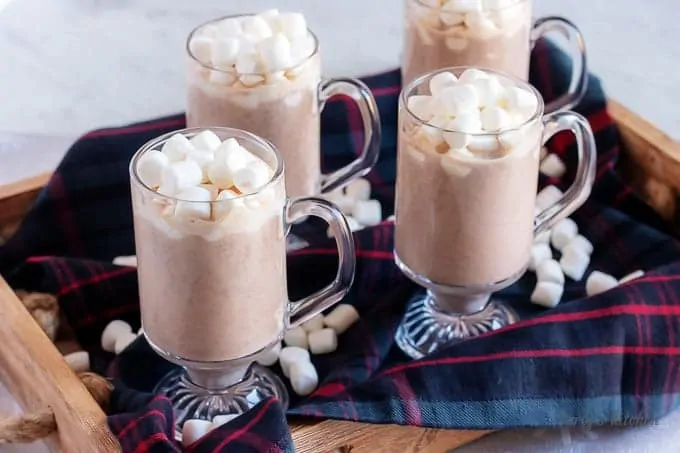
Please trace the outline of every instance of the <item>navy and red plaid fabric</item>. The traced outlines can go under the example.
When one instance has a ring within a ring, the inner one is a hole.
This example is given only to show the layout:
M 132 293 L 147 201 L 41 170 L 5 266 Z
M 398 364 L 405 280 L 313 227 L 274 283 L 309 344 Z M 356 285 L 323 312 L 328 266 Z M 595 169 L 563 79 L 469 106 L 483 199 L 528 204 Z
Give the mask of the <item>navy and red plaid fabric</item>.
M 342 336 L 338 352 L 313 358 L 320 375 L 320 388 L 307 398 L 293 397 L 287 415 L 276 401 L 268 401 L 192 445 L 188 451 L 203 452 L 240 451 L 293 451 L 285 416 L 305 416 L 447 428 L 498 428 L 630 423 L 657 419 L 677 407 L 680 388 L 680 248 L 667 225 L 626 186 L 615 172 L 620 144 L 617 131 L 606 111 L 604 94 L 598 80 L 591 76 L 588 94 L 577 110 L 589 118 L 599 145 L 597 181 L 591 199 L 573 216 L 583 234 L 595 244 L 591 267 L 620 277 L 640 267 L 648 273 L 642 278 L 592 298 L 585 297 L 584 282 L 568 282 L 562 304 L 550 310 L 534 307 L 527 300 L 536 279 L 531 273 L 497 296 L 508 300 L 524 319 L 519 324 L 453 346 L 421 361 L 409 361 L 394 344 L 393 335 L 409 298 L 418 290 L 392 263 L 392 225 L 387 223 L 356 233 L 357 278 L 347 301 L 355 305 L 363 319 Z M 172 438 L 173 414 L 167 399 L 150 393 L 156 381 L 172 367 L 155 355 L 141 337 L 117 359 L 99 348 L 100 333 L 110 320 L 120 318 L 139 328 L 136 269 L 110 265 L 112 257 L 134 253 L 128 173 L 128 160 L 143 142 L 184 125 L 183 115 L 123 127 L 96 131 L 82 137 L 70 150 L 17 234 L 0 251 L 0 271 L 14 287 L 57 293 L 62 308 L 83 347 L 91 352 L 94 369 L 115 377 L 116 389 L 109 421 L 127 453 L 181 451 Z M 369 176 L 386 216 L 392 213 L 395 175 L 398 71 L 365 79 L 378 100 L 384 135 L 380 163 Z M 359 115 L 350 101 L 338 100 L 328 103 L 323 115 L 324 168 L 335 168 L 349 161 L 361 142 Z M 331 243 L 323 238 L 288 257 L 291 298 L 305 295 L 327 282 L 334 273 L 337 257 Z M 568 65 L 560 52 L 542 41 L 533 52 L 531 80 L 549 101 L 568 85 Z M 570 165 L 564 180 L 542 181 L 566 187 L 574 172 L 573 138 L 560 133 L 549 146 Z

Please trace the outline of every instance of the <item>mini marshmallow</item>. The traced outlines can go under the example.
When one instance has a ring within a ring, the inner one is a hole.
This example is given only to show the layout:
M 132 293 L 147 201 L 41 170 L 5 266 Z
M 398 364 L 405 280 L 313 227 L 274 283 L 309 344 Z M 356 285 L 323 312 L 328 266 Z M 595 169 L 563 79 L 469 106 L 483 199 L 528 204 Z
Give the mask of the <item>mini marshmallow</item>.
M 109 352 L 114 352 L 115 343 L 117 338 L 121 335 L 127 333 L 131 333 L 132 329 L 130 325 L 126 322 L 121 320 L 114 320 L 109 323 L 105 328 L 102 333 L 101 341 L 101 345 L 103 350 Z
M 467 147 L 470 143 L 472 138 L 469 134 L 481 132 L 482 130 L 482 124 L 479 115 L 475 112 L 471 112 L 464 114 L 458 115 L 455 119 L 449 122 L 446 126 L 447 131 L 442 134 L 443 138 L 452 149 L 462 149 Z
M 190 41 L 189 46 L 191 54 L 199 61 L 202 63 L 208 63 L 211 61 L 212 55 L 213 39 L 209 37 L 205 36 L 194 36 Z
M 208 167 L 208 178 L 213 185 L 220 189 L 228 189 L 234 185 L 233 177 L 233 173 L 229 167 L 225 164 L 221 162 L 212 162 Z
M 322 314 L 320 314 L 313 317 L 301 325 L 302 329 L 306 332 L 309 333 L 324 329 L 324 318 Z
M 566 171 L 566 167 L 562 160 L 558 156 L 554 154 L 549 154 L 541 163 L 539 168 L 541 172 L 545 175 L 549 177 L 559 178 L 564 175 Z
M 166 167 L 162 173 L 161 184 L 158 191 L 164 195 L 173 196 L 183 189 L 201 184 L 203 180 L 203 172 L 200 166 L 192 160 L 183 160 L 185 161 L 175 162 Z
M 88 352 L 84 351 L 77 351 L 64 356 L 64 359 L 69 366 L 73 372 L 77 373 L 86 372 L 90 370 L 90 361 Z
M 215 201 L 215 203 L 212 203 L 212 217 L 216 220 L 220 220 L 226 218 L 236 206 L 243 206 L 238 203 L 239 200 L 235 200 L 239 196 L 233 192 L 229 190 L 224 190 L 220 192 Z M 234 200 L 235 201 L 227 201 L 229 200 Z
M 163 153 L 167 156 L 170 162 L 176 162 L 184 160 L 189 153 L 195 150 L 194 145 L 183 134 L 177 133 L 170 137 L 163 145 L 161 151 Z
M 619 284 L 623 284 L 642 277 L 645 275 L 645 272 L 641 270 L 637 270 L 625 276 L 620 279 Z
M 480 102 L 479 107 L 483 109 L 499 108 L 499 101 L 500 101 L 505 89 L 496 76 L 490 74 L 485 78 L 481 78 L 474 80 L 471 82 L 477 90 Z M 501 110 L 507 115 L 506 123 L 510 124 L 510 118 L 505 110 Z
M 365 226 L 356 221 L 354 218 L 348 215 L 343 211 L 351 232 L 353 232 L 361 230 L 365 228 Z M 329 226 L 327 230 L 327 236 L 330 238 L 334 237 L 333 236 L 333 232 L 331 227 Z
M 241 25 L 243 30 L 243 33 L 249 36 L 258 40 L 266 39 L 272 35 L 272 30 L 266 20 L 256 15 L 254 16 L 250 16 L 243 18 Z
M 209 180 L 208 172 L 210 164 L 214 161 L 214 153 L 209 150 L 197 149 L 197 150 L 189 154 L 187 158 L 197 163 L 202 170 L 203 176 L 202 182 L 208 182 Z
M 475 35 L 483 39 L 494 36 L 500 32 L 500 30 L 497 25 L 482 12 L 474 12 L 466 15 L 464 23 Z
M 562 285 L 553 282 L 539 281 L 531 295 L 531 302 L 538 305 L 548 308 L 553 308 L 558 305 L 563 294 L 564 288 Z
M 137 337 L 136 333 L 130 332 L 122 332 L 116 339 L 114 346 L 114 353 L 119 354 L 123 352 Z
M 280 340 L 272 346 L 266 349 L 259 353 L 256 360 L 260 365 L 267 366 L 272 366 L 278 361 L 280 352 L 282 347 Z
M 309 340 L 309 348 L 311 353 L 317 355 L 329 353 L 335 351 L 338 345 L 337 334 L 333 328 L 325 328 L 320 330 L 314 331 L 309 333 L 308 342 Z
M 458 2 L 454 1 L 449 1 L 444 4 L 441 9 L 439 16 L 441 20 L 445 25 L 450 26 L 462 25 L 464 23 L 465 17 L 461 10 Z
M 239 39 L 232 37 L 226 37 L 215 40 L 212 46 L 211 53 L 211 61 L 214 66 L 223 68 L 227 68 L 233 65 L 239 53 L 240 42 Z
M 432 104 L 430 96 L 418 95 L 414 95 L 409 97 L 407 101 L 407 106 L 408 110 L 418 118 L 424 121 L 429 121 L 432 117 Z
M 257 45 L 261 60 L 267 71 L 283 70 L 292 66 L 291 45 L 289 41 L 283 33 L 278 33 L 260 42 Z
M 472 83 L 476 81 L 481 79 L 485 79 L 489 77 L 489 74 L 486 72 L 475 68 L 471 68 L 465 70 L 459 77 L 459 82 L 464 83 Z
M 296 347 L 304 349 L 307 349 L 309 345 L 307 336 L 307 332 L 301 327 L 296 327 L 287 330 L 284 335 L 284 341 L 287 346 L 292 347 Z
M 198 150 L 213 151 L 222 144 L 222 140 L 213 132 L 209 130 L 204 130 L 190 139 L 190 143 Z
M 313 364 L 307 360 L 303 362 L 299 362 L 293 363 L 290 369 L 290 380 L 291 386 L 297 395 L 304 396 L 311 394 L 318 387 L 318 374 Z
M 565 275 L 571 278 L 575 281 L 580 281 L 585 273 L 589 264 L 590 260 L 589 256 L 585 254 L 581 251 L 574 248 L 566 247 L 562 252 L 562 256 L 560 260 L 560 265 Z
M 493 106 L 495 107 L 488 107 L 483 110 L 480 116 L 482 127 L 485 131 L 493 132 L 503 130 L 501 129 L 507 128 L 510 122 L 510 117 L 503 108 Z
M 357 200 L 353 210 L 353 216 L 358 223 L 368 226 L 374 226 L 379 224 L 382 220 L 382 210 L 380 202 L 377 200 Z
M 281 13 L 276 19 L 277 29 L 280 31 L 290 39 L 302 36 L 306 36 L 308 32 L 306 20 L 304 15 L 300 13 Z
M 568 247 L 576 248 L 582 252 L 587 255 L 591 255 L 594 249 L 592 243 L 582 235 L 577 235 L 569 241 Z
M 212 423 L 211 430 L 213 430 L 221 426 L 226 424 L 240 416 L 240 414 L 224 414 L 226 415 L 221 415 L 213 417 Z
M 310 356 L 309 352 L 305 349 L 297 347 L 291 346 L 293 347 L 285 347 L 281 349 L 279 356 L 279 363 L 282 370 L 284 376 L 289 377 L 290 367 L 295 363 L 310 362 Z
M 250 162 L 249 166 L 240 169 L 235 172 L 233 176 L 234 185 L 237 187 L 240 192 L 246 194 L 255 192 L 268 183 L 271 176 L 271 170 L 262 160 Z
M 556 283 L 562 285 L 564 284 L 565 280 L 564 274 L 559 264 L 555 259 L 549 259 L 542 262 L 537 266 L 536 270 L 537 280 Z
M 558 201 L 562 198 L 563 194 L 561 190 L 556 187 L 552 185 L 548 185 L 542 190 L 537 194 L 536 200 L 536 204 L 542 211 L 554 205 Z
M 209 203 L 212 199 L 211 192 L 201 187 L 189 187 L 178 192 L 176 196 L 178 200 L 183 200 L 177 202 L 174 213 L 175 216 L 185 218 L 197 218 L 205 220 L 209 220 L 211 213 L 211 204 Z
M 112 262 L 112 264 L 120 266 L 137 267 L 137 259 L 136 255 L 132 255 L 130 256 L 123 256 L 115 257 Z
M 367 179 L 363 178 L 359 178 L 351 181 L 347 186 L 345 190 L 346 194 L 350 197 L 356 200 L 369 200 L 371 193 L 371 184 Z
M 206 183 L 198 186 L 206 190 L 210 193 L 210 199 L 214 201 L 217 197 L 220 189 L 215 185 Z
M 593 296 L 607 291 L 619 285 L 619 283 L 616 278 L 608 274 L 598 271 L 593 271 L 589 276 L 586 282 L 586 294 L 589 296 Z
M 552 245 L 558 250 L 563 250 L 571 241 L 574 238 L 578 235 L 578 226 L 571 218 L 565 218 L 556 223 L 552 228 L 551 241 Z
M 272 9 L 265 10 L 257 14 L 257 15 L 265 20 L 271 26 L 279 15 L 279 10 L 275 8 L 270 8 Z
M 235 64 L 235 68 L 239 75 L 239 79 L 244 86 L 249 87 L 253 87 L 263 82 L 265 77 L 260 74 L 256 57 L 251 54 L 242 53 L 238 55 Z
M 139 176 L 143 183 L 150 187 L 156 187 L 160 185 L 163 171 L 168 166 L 170 161 L 167 155 L 157 150 L 150 150 L 143 154 L 140 158 L 137 165 L 137 171 Z
M 552 259 L 552 252 L 548 244 L 544 243 L 537 243 L 532 245 L 530 255 L 529 269 L 535 271 L 542 262 L 549 259 Z
M 212 422 L 204 420 L 192 419 L 185 421 L 182 428 L 182 444 L 186 447 L 195 442 L 199 439 L 207 434 L 213 429 Z
M 475 135 L 471 137 L 468 147 L 474 154 L 482 156 L 491 156 L 495 154 L 499 147 L 499 143 L 494 135 Z
M 310 57 L 315 51 L 315 41 L 309 35 L 305 34 L 305 35 L 298 36 L 290 39 L 291 47 L 291 56 L 293 65 L 298 65 L 306 59 Z M 296 74 L 296 71 L 288 71 L 289 77 Z
M 223 20 L 222 20 L 217 24 L 218 30 L 218 34 L 224 37 L 240 37 L 244 32 L 239 18 L 228 18 Z
M 441 72 L 432 77 L 429 82 L 430 93 L 432 96 L 436 96 L 440 94 L 447 88 L 455 86 L 457 82 L 456 76 L 452 72 L 444 71 L 446 72 Z
M 335 331 L 337 335 L 341 335 L 360 319 L 359 313 L 357 311 L 352 305 L 346 304 L 338 304 L 329 314 L 324 317 L 324 324 Z
M 502 96 L 503 101 L 509 110 L 519 113 L 524 119 L 528 119 L 534 115 L 538 108 L 538 99 L 534 94 L 526 90 L 516 86 L 511 86 L 506 88 Z
M 457 116 L 466 112 L 477 112 L 480 101 L 478 92 L 475 87 L 469 84 L 459 84 L 445 88 L 438 95 L 438 100 L 435 107 L 444 109 L 443 113 L 453 116 Z

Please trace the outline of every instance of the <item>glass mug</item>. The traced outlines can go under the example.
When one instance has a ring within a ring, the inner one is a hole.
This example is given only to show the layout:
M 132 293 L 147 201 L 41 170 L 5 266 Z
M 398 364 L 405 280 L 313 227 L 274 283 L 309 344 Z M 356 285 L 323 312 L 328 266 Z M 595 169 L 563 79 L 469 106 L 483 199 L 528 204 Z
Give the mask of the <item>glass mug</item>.
M 532 0 L 508 0 L 498 2 L 497 8 L 487 8 L 481 0 L 451 0 L 441 7 L 439 0 L 405 0 L 405 30 L 402 60 L 402 83 L 404 87 L 417 77 L 442 68 L 466 66 L 483 68 L 511 74 L 525 81 L 529 79 L 530 54 L 537 40 L 552 31 L 559 32 L 567 39 L 572 50 L 573 69 L 568 91 L 545 107 L 546 112 L 571 109 L 584 97 L 587 87 L 587 74 L 586 53 L 584 39 L 576 26 L 566 19 L 559 17 L 548 17 L 539 19 L 532 24 Z
M 277 73 L 237 74 L 232 67 L 217 67 L 199 58 L 192 51 L 192 41 L 224 20 L 243 19 L 252 14 L 221 17 L 200 25 L 189 34 L 186 47 L 189 59 L 188 79 L 187 126 L 192 127 L 227 126 L 248 130 L 272 142 L 280 152 L 286 163 L 286 189 L 290 197 L 308 196 L 329 192 L 348 183 L 352 179 L 366 175 L 377 162 L 380 150 L 381 130 L 378 109 L 373 95 L 363 82 L 349 78 L 321 79 L 321 60 L 318 40 L 312 31 L 307 31 L 314 45 L 302 62 L 286 70 L 284 77 Z M 320 133 L 320 115 L 327 100 L 337 95 L 345 95 L 354 100 L 361 115 L 364 132 L 364 142 L 361 154 L 350 164 L 329 174 L 321 174 Z
M 170 373 L 158 384 L 156 391 L 169 397 L 173 403 L 177 418 L 176 434 L 180 437 L 182 423 L 189 419 L 212 420 L 216 415 L 244 413 L 269 396 L 277 397 L 285 408 L 288 402 L 286 388 L 275 374 L 255 362 L 259 355 L 280 341 L 286 328 L 298 325 L 341 300 L 350 288 L 355 270 L 354 243 L 346 219 L 334 206 L 323 200 L 314 198 L 287 199 L 284 181 L 284 164 L 280 155 L 271 143 L 251 133 L 231 128 L 209 128 L 222 140 L 232 137 L 271 167 L 274 176 L 255 192 L 217 201 L 187 201 L 160 194 L 143 182 L 138 173 L 138 162 L 150 150 L 159 149 L 173 134 L 180 133 L 190 138 L 206 129 L 189 128 L 160 136 L 143 145 L 132 158 L 130 166 L 131 190 L 138 269 L 141 315 L 144 334 L 154 351 L 167 360 L 183 367 Z M 317 216 L 329 224 L 339 250 L 339 267 L 334 281 L 322 290 L 301 300 L 292 302 L 288 300 L 286 276 L 286 237 L 292 222 L 304 216 Z M 192 217 L 192 212 L 205 212 L 208 217 Z M 179 217 L 179 208 L 189 215 Z
M 579 208 L 589 196 L 595 175 L 596 147 L 592 131 L 585 117 L 572 112 L 556 112 L 545 115 L 542 97 L 530 84 L 511 76 L 484 70 L 498 77 L 502 84 L 521 88 L 536 96 L 538 107 L 532 118 L 517 128 L 471 135 L 476 139 L 499 146 L 500 139 L 515 134 L 515 143 L 507 154 L 485 158 L 454 157 L 433 145 L 423 145 L 416 133 L 423 124 L 442 132 L 457 133 L 461 131 L 446 130 L 419 119 L 408 107 L 408 99 L 415 95 L 429 95 L 429 81 L 438 73 L 448 71 L 458 76 L 467 68 L 447 68 L 421 76 L 403 89 L 399 101 L 398 152 L 395 209 L 395 263 L 405 275 L 427 291 L 411 300 L 396 334 L 396 342 L 405 353 L 415 359 L 431 354 L 447 344 L 492 330 L 514 322 L 517 318 L 514 312 L 500 301 L 490 298 L 491 294 L 517 281 L 526 271 L 534 238 Z M 579 163 L 574 183 L 555 204 L 535 215 L 541 146 L 560 131 L 571 131 L 576 137 Z

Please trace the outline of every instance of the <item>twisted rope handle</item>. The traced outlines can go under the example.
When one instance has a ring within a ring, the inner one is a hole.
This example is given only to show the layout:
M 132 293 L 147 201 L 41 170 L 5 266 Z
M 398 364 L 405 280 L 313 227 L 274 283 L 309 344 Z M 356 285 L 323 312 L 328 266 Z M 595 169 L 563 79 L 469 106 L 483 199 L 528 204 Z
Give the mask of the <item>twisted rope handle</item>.
M 9 416 L 0 418 L 0 444 L 11 444 L 30 443 L 44 438 L 57 431 L 57 426 L 54 414 L 49 408 L 32 413 L 16 416 Z M 84 372 L 77 375 L 98 404 L 106 411 L 109 403 L 110 396 L 113 390 L 113 385 L 106 379 L 94 373 Z

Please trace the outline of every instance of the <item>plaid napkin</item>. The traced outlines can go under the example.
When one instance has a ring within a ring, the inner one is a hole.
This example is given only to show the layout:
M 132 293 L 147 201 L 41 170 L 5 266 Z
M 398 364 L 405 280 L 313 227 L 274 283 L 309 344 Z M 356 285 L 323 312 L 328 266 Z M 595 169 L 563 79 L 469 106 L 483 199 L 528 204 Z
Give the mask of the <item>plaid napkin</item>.
M 272 399 L 194 443 L 187 451 L 203 452 L 294 451 L 284 415 L 317 417 L 444 428 L 497 428 L 636 423 L 660 418 L 676 407 L 680 390 L 680 246 L 670 235 L 670 228 L 623 183 L 615 172 L 621 142 L 605 107 L 605 98 L 598 80 L 591 76 L 588 93 L 578 110 L 589 118 L 599 145 L 597 180 L 591 199 L 573 216 L 583 234 L 596 245 L 589 271 L 597 269 L 619 277 L 640 268 L 648 272 L 644 277 L 592 298 L 585 297 L 584 282 L 568 282 L 562 304 L 550 310 L 535 307 L 527 301 L 536 279 L 531 272 L 498 295 L 511 303 L 524 319 L 516 325 L 458 344 L 420 361 L 409 361 L 392 342 L 407 301 L 420 289 L 401 274 L 393 263 L 391 222 L 356 233 L 357 278 L 346 302 L 356 305 L 363 319 L 342 336 L 337 353 L 313 358 L 320 374 L 320 387 L 304 399 L 293 395 L 288 414 Z M 99 336 L 109 320 L 120 318 L 139 328 L 136 269 L 110 265 L 112 257 L 134 253 L 128 172 L 128 160 L 143 142 L 185 125 L 182 115 L 122 127 L 94 131 L 82 137 L 70 150 L 15 237 L 0 249 L 0 270 L 14 287 L 55 293 L 82 346 L 91 353 L 94 369 L 115 377 L 116 386 L 109 423 L 127 452 L 181 451 L 172 438 L 173 414 L 167 399 L 149 393 L 158 379 L 172 367 L 153 353 L 142 337 L 117 359 L 100 349 Z M 395 175 L 398 71 L 364 79 L 378 100 L 384 134 L 380 162 L 369 178 L 387 217 L 392 212 Z M 330 170 L 350 161 L 361 145 L 360 118 L 353 104 L 341 99 L 329 103 L 323 115 L 323 165 Z M 337 260 L 333 244 L 324 239 L 289 255 L 289 284 L 293 298 L 311 293 L 334 275 Z M 549 101 L 567 87 L 569 69 L 563 54 L 543 41 L 533 53 L 531 80 Z M 566 187 L 574 174 L 573 138 L 561 133 L 550 144 L 551 151 L 563 158 L 571 169 L 562 180 L 541 181 Z

